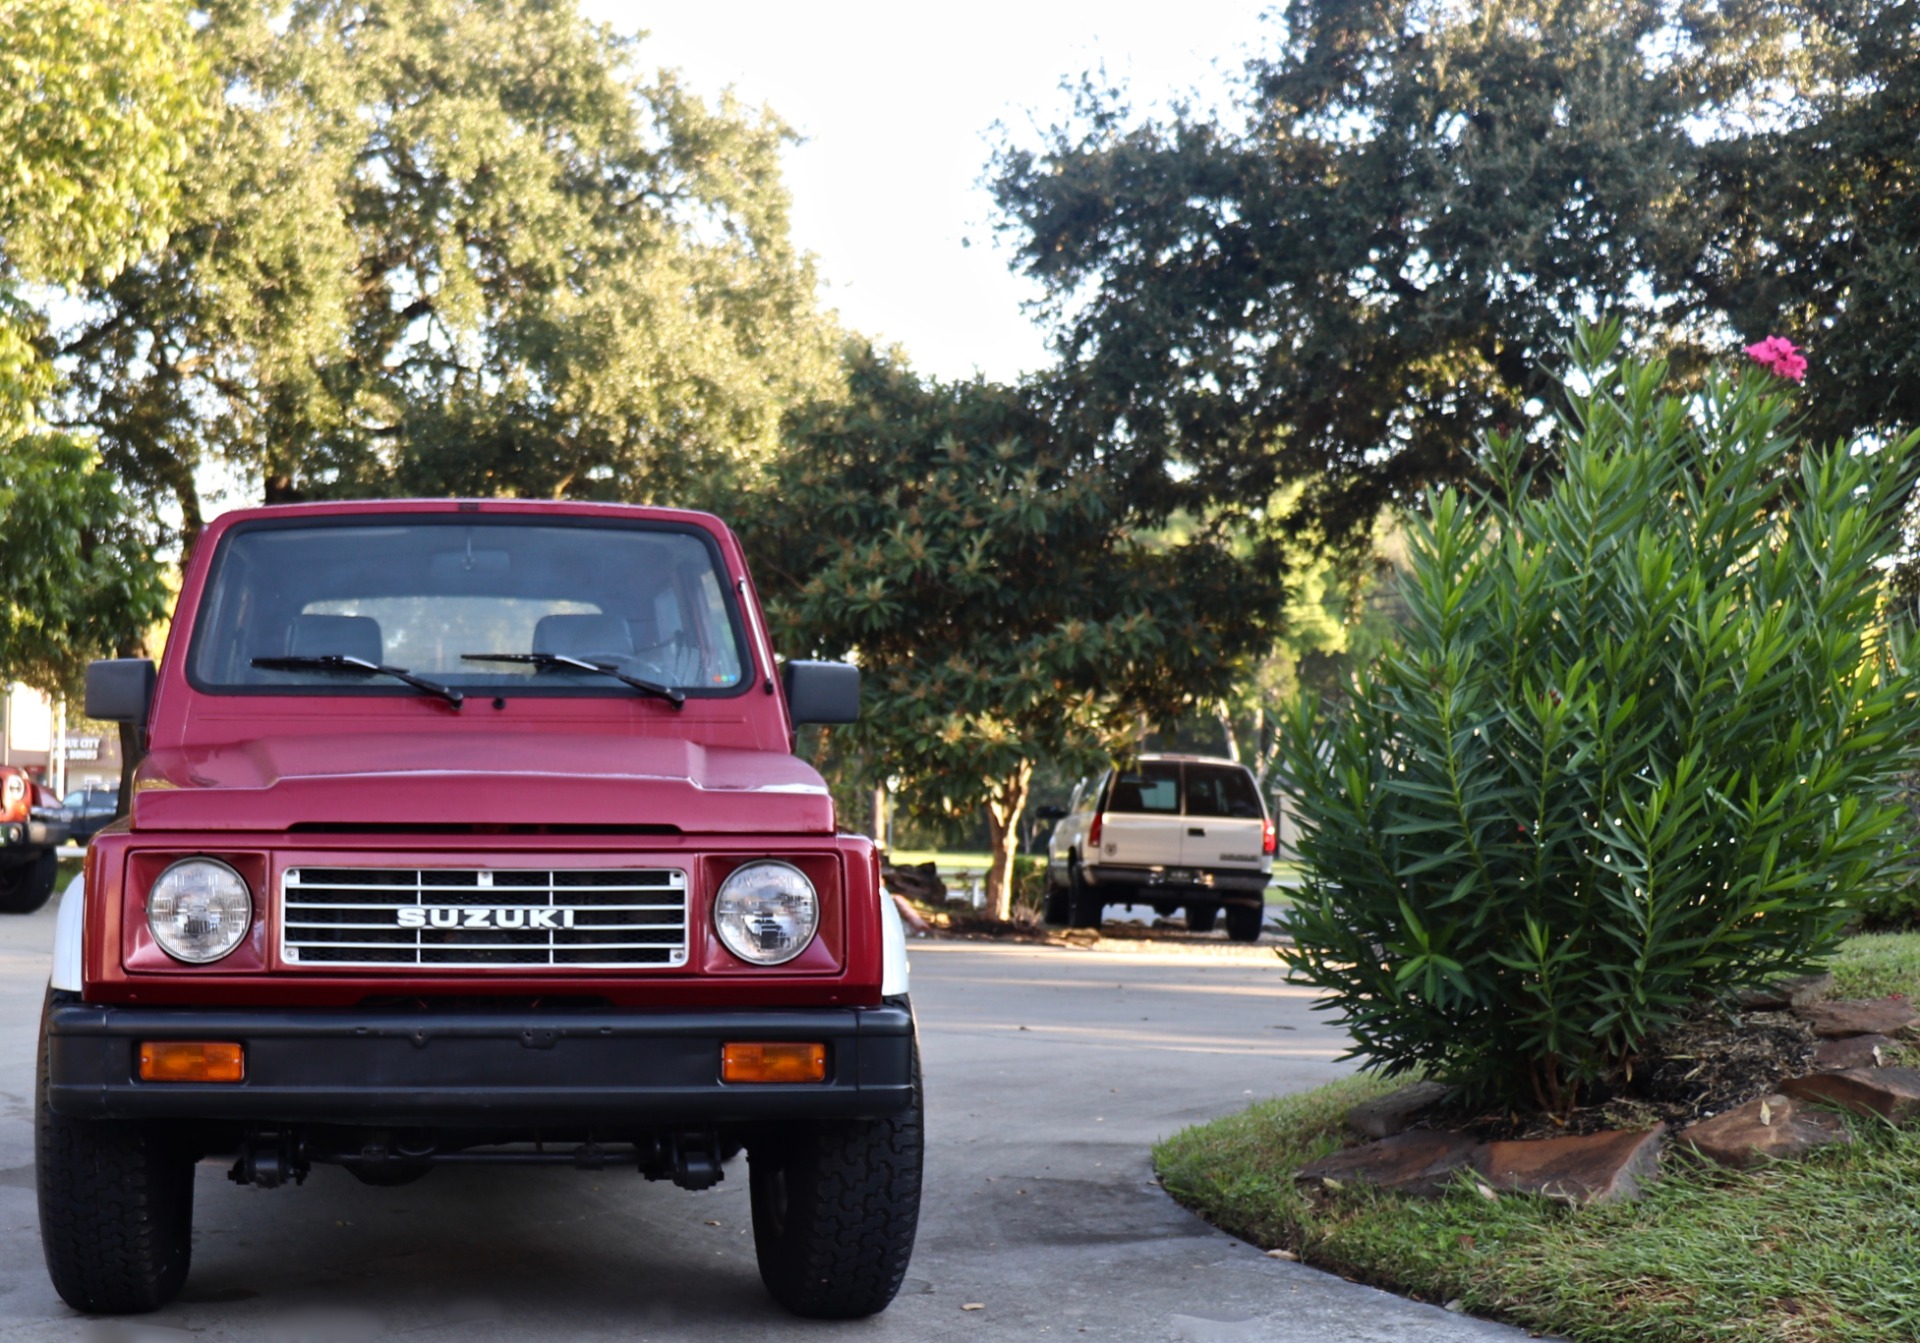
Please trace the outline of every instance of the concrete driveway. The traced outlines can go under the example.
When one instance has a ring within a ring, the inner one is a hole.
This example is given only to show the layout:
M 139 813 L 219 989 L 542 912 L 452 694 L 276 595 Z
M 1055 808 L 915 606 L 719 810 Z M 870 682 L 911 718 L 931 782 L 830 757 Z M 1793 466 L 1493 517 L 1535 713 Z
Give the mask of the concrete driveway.
M 180 1302 L 138 1322 L 91 1322 L 72 1314 L 49 1288 L 40 1260 L 32 1175 L 32 1064 L 53 921 L 52 907 L 0 926 L 0 1340 L 290 1340 L 294 1343 L 356 1343 L 368 1339 L 875 1340 L 1025 1343 L 1040 1339 L 1431 1343 L 1524 1338 L 1525 1334 L 1413 1304 L 1263 1255 L 1191 1218 L 1154 1184 L 1147 1149 L 1152 1140 L 1265 1095 L 1310 1087 L 1340 1074 L 1338 1034 L 1321 1025 L 1267 951 L 1121 954 L 951 942 L 914 944 L 913 981 L 928 1081 L 928 1174 L 920 1239 L 905 1290 L 886 1314 L 857 1324 L 823 1325 L 789 1319 L 764 1296 L 753 1262 L 744 1163 L 732 1164 L 720 1188 L 695 1195 L 620 1172 L 441 1170 L 404 1189 L 367 1189 L 336 1168 L 317 1168 L 303 1189 L 238 1189 L 212 1164 L 199 1170 L 194 1268 Z

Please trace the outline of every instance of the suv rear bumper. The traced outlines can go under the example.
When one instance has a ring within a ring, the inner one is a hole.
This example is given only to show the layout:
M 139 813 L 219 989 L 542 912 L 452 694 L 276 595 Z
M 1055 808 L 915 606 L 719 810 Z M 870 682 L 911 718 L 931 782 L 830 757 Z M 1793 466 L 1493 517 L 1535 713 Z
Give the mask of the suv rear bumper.
M 443 1126 L 728 1123 L 776 1119 L 878 1116 L 906 1108 L 911 1098 L 913 1019 L 905 1007 L 703 1012 L 573 1011 L 501 1013 L 179 1009 L 107 1006 L 55 1001 L 47 1012 L 49 1103 L 57 1113 L 78 1118 L 169 1118 L 248 1122 Z M 827 1079 L 820 1083 L 728 1084 L 719 1080 L 721 1046 L 727 1042 L 820 1041 L 828 1047 Z M 142 1082 L 137 1075 L 141 1041 L 240 1041 L 247 1079 L 235 1084 Z
M 1222 904 L 1262 904 L 1271 877 L 1264 872 L 1236 870 L 1181 869 L 1162 866 L 1095 864 L 1083 868 L 1084 877 L 1089 885 L 1105 894 L 1112 887 L 1114 899 L 1125 899 L 1127 893 L 1137 891 L 1142 899 L 1163 897 L 1173 899 L 1205 897 Z

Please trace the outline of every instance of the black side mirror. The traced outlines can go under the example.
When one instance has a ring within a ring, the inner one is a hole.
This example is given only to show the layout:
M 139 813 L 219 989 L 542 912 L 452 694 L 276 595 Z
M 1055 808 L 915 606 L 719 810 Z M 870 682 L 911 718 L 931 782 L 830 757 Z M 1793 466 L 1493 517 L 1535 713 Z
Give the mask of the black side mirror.
M 156 682 L 155 664 L 149 659 L 113 659 L 93 661 L 87 669 L 84 704 L 87 717 L 136 726 L 145 725 Z
M 1066 816 L 1067 812 L 1065 808 L 1050 805 L 1038 808 L 1035 813 L 1036 819 L 1043 822 L 1058 822 Z
M 858 719 L 860 673 L 858 668 L 846 663 L 796 661 L 785 664 L 783 678 L 790 717 L 794 725 L 852 723 Z

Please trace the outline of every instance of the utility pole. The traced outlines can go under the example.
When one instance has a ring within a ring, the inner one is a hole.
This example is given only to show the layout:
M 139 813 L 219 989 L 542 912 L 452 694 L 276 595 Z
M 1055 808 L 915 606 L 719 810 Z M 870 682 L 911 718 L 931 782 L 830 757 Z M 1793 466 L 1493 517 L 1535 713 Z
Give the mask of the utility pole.
M 49 760 L 49 773 L 56 796 L 62 799 L 66 797 L 67 751 L 67 716 L 65 699 L 63 695 L 56 702 L 54 733 Z

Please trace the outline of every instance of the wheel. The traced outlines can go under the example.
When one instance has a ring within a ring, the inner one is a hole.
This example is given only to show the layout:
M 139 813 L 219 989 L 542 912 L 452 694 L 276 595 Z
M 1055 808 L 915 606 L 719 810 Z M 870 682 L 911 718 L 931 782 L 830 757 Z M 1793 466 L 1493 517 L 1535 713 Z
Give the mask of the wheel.
M 1104 901 L 1098 892 L 1086 883 L 1081 865 L 1075 858 L 1069 862 L 1068 906 L 1069 910 L 1069 926 L 1077 928 L 1097 928 L 1101 925 L 1104 909 Z
M 43 907 L 53 892 L 57 876 L 57 854 L 51 848 L 36 859 L 0 868 L 0 913 L 31 913 Z
M 49 1274 L 56 1291 L 73 1309 L 92 1314 L 141 1313 L 163 1307 L 179 1292 L 189 1268 L 195 1166 L 192 1155 L 165 1126 L 125 1121 L 71 1119 L 49 1109 L 46 1019 L 43 1015 L 37 1082 L 35 1152 L 41 1238 Z
M 1069 887 L 1048 882 L 1043 913 L 1043 919 L 1046 924 L 1058 926 L 1067 925 L 1070 919 Z
M 1225 908 L 1227 934 L 1230 941 L 1248 943 L 1257 941 L 1264 925 L 1265 911 L 1264 906 L 1249 906 L 1233 905 Z
M 891 1302 L 904 1279 L 916 1235 L 921 1189 L 923 1150 L 922 1089 L 917 1042 L 912 1052 L 912 1103 L 906 1111 L 881 1119 L 815 1123 L 749 1143 L 749 1184 L 756 1253 L 762 1279 L 770 1294 L 793 1314 L 811 1318 L 850 1319 L 876 1314 Z
M 1213 930 L 1219 910 L 1219 906 L 1203 905 L 1188 905 L 1185 911 L 1185 919 L 1189 931 L 1197 933 L 1206 933 Z

